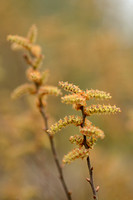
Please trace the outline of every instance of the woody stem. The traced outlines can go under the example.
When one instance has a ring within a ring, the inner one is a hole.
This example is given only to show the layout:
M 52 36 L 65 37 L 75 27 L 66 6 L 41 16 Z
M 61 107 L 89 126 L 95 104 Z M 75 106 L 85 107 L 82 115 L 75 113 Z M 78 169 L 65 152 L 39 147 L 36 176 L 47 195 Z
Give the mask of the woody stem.
M 90 179 L 87 179 L 87 180 L 90 184 L 93 194 L 93 199 L 98 200 L 97 194 L 96 191 L 94 184 L 93 175 L 93 167 L 91 167 L 90 158 L 88 155 L 87 160 L 87 164 L 89 171 Z M 82 113 L 83 121 L 81 125 L 82 129 L 85 125 L 85 120 L 86 116 L 84 112 L 84 106 L 81 106 L 80 108 Z M 87 144 L 86 137 L 84 134 L 84 140 L 83 144 L 87 150 L 89 147 Z

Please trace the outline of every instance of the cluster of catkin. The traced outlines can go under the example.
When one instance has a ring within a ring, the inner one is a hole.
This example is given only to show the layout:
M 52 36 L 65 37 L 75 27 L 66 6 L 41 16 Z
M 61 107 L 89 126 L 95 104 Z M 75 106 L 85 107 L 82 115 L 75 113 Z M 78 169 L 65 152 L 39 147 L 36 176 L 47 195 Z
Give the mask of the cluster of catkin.
M 36 45 L 37 29 L 35 25 L 33 25 L 30 29 L 27 35 L 27 37 L 23 37 L 16 35 L 9 35 L 7 39 L 12 43 L 12 48 L 15 50 L 21 50 L 21 49 L 25 51 L 24 57 L 27 64 L 29 66 L 26 72 L 26 75 L 29 82 L 24 84 L 20 86 L 15 89 L 12 95 L 13 98 L 17 98 L 20 97 L 25 94 L 33 94 L 37 96 L 37 103 L 38 107 L 40 106 L 40 102 L 43 103 L 43 106 L 46 106 L 46 96 L 49 95 L 53 95 L 57 96 L 61 94 L 61 90 L 56 87 L 47 85 L 46 84 L 48 77 L 48 70 L 42 71 L 41 72 L 41 67 L 44 56 L 42 53 L 41 48 L 39 45 Z
M 48 129 L 49 134 L 53 135 L 64 127 L 68 125 L 72 124 L 79 127 L 79 132 L 82 134 L 71 136 L 69 140 L 73 144 L 75 144 L 79 146 L 68 153 L 68 154 L 64 156 L 63 161 L 64 164 L 69 163 L 76 159 L 88 157 L 89 153 L 89 149 L 92 149 L 98 138 L 104 139 L 104 132 L 100 129 L 92 124 L 86 117 L 84 121 L 84 127 L 83 124 L 83 117 L 77 116 L 71 115 L 73 116 L 65 116 L 64 119 L 60 119 L 58 122 L 51 126 L 49 130 Z M 120 108 L 118 108 L 114 105 L 115 106 L 100 104 L 92 105 L 88 106 L 87 103 L 88 100 L 93 99 L 106 100 L 111 99 L 111 98 L 110 94 L 103 91 L 95 90 L 88 90 L 84 91 L 79 88 L 79 87 L 74 85 L 67 82 L 60 81 L 59 84 L 62 88 L 68 92 L 70 92 L 70 94 L 66 95 L 63 97 L 61 97 L 63 103 L 70 104 L 72 104 L 74 109 L 79 110 L 81 110 L 81 108 L 84 108 L 84 115 L 85 117 L 90 116 L 94 114 L 110 114 L 110 113 L 114 114 L 120 112 Z M 85 143 L 86 142 L 87 147 L 86 149 Z
M 57 87 L 46 85 L 46 84 L 48 77 L 48 70 L 42 71 L 41 68 L 42 62 L 44 57 L 41 51 L 41 47 L 34 42 L 36 42 L 37 30 L 35 25 L 33 25 L 30 29 L 27 35 L 27 37 L 22 37 L 15 35 L 9 35 L 7 39 L 12 43 L 12 48 L 17 50 L 21 49 L 25 51 L 24 58 L 28 66 L 29 66 L 26 72 L 27 80 L 28 78 L 28 83 L 26 83 L 20 86 L 15 89 L 12 95 L 13 98 L 17 98 L 20 97 L 25 94 L 31 94 L 35 96 L 36 98 L 36 103 L 44 122 L 45 127 L 44 129 L 48 136 L 51 148 L 51 151 L 53 155 L 54 160 L 56 164 L 57 169 L 59 173 L 60 180 L 65 192 L 68 199 L 71 200 L 71 194 L 68 189 L 66 184 L 61 166 L 59 161 L 57 152 L 56 151 L 55 144 L 53 138 L 47 131 L 49 127 L 48 122 L 48 116 L 47 118 L 45 107 L 47 103 L 47 95 L 54 95 L 56 96 L 61 95 L 61 90 Z

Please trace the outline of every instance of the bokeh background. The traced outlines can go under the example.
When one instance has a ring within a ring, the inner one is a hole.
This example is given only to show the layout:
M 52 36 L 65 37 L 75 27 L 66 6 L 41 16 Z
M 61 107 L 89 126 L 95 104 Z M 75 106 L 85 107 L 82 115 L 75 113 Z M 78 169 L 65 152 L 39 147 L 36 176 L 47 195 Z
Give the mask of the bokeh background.
M 6 1 L 1 1 L 0 12 L 0 130 L 0 199 L 5 200 L 65 200 L 66 198 L 58 177 L 58 173 L 50 151 L 49 141 L 43 131 L 43 122 L 39 113 L 35 105 L 35 99 L 32 97 L 25 97 L 16 101 L 11 100 L 10 95 L 14 88 L 26 81 L 25 74 L 26 66 L 22 56 L 22 52 L 14 52 L 10 49 L 10 45 L 6 40 L 7 34 L 16 34 L 25 36 L 29 28 L 32 24 L 36 24 L 38 28 L 38 42 L 41 46 L 46 57 L 43 66 L 44 69 L 48 68 L 50 72 L 49 84 L 57 85 L 59 80 L 68 81 L 80 86 L 81 89 L 92 88 L 110 92 L 113 97 L 110 103 L 118 105 L 121 109 L 122 113 L 112 116 L 95 116 L 90 119 L 93 123 L 103 129 L 106 136 L 104 140 L 98 142 L 91 154 L 91 161 L 94 168 L 94 174 L 95 184 L 100 186 L 99 195 L 99 200 L 133 200 L 133 194 L 133 103 L 133 23 L 133 2 L 130 0 L 103 0 L 99 1 L 91 0 L 22 0 L 8 0 Z M 85 179 L 88 175 L 88 171 L 85 160 L 83 161 L 79 160 L 63 168 L 68 186 L 72 192 L 73 200 L 86 199 L 92 199 L 92 193 L 89 185 Z M 49 125 L 66 115 L 75 113 L 69 105 L 61 104 L 60 98 L 49 97 L 47 111 L 49 118 Z M 74 147 L 69 142 L 69 136 L 74 134 L 79 130 L 73 127 L 68 127 L 56 136 L 55 142 L 60 158 Z

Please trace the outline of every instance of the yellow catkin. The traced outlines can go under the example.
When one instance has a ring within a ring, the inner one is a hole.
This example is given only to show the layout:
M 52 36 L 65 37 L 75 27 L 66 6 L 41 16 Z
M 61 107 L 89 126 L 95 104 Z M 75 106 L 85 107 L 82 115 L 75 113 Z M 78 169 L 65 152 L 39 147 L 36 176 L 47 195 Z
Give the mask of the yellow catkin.
M 88 138 L 87 138 L 86 142 L 89 148 L 92 149 L 93 149 L 93 148 L 97 141 L 97 138 L 96 138 L 92 136 Z
M 35 57 L 39 57 L 41 53 L 41 47 L 37 45 L 32 45 L 34 44 L 30 43 L 28 39 L 17 35 L 9 35 L 7 38 L 7 40 L 12 42 L 12 43 L 20 46 L 29 51 L 30 53 L 31 54 Z
M 77 135 L 73 135 L 75 136 L 70 136 L 69 141 L 73 144 L 82 145 L 83 141 L 83 136 Z
M 61 95 L 61 90 L 57 88 L 59 87 L 50 86 L 41 86 L 39 90 L 39 95 L 55 95 L 56 96 Z
M 80 93 L 81 91 L 81 89 L 77 86 L 71 83 L 60 81 L 59 83 L 59 87 L 60 86 L 65 90 L 69 92 L 76 93 Z
M 49 128 L 48 132 L 50 135 L 54 135 L 55 133 L 59 131 L 63 128 L 71 124 L 73 124 L 77 126 L 80 126 L 82 123 L 83 122 L 82 117 L 71 115 L 67 116 L 65 116 L 64 119 L 61 119 L 56 123 Z
M 71 151 L 66 155 L 64 156 L 63 160 L 63 164 L 69 164 L 73 161 L 80 158 L 82 159 L 89 156 L 89 149 L 85 149 L 85 147 L 83 146 L 81 147 L 76 148 Z
M 70 95 L 66 95 L 63 97 L 61 97 L 63 103 L 70 104 L 77 104 L 81 106 L 85 106 L 86 104 L 86 99 L 79 94 L 74 94 Z
M 73 144 L 79 145 L 80 147 L 84 145 L 84 140 L 83 136 L 79 135 L 73 135 L 75 136 L 70 136 L 69 141 Z M 87 147 L 92 149 L 94 145 L 97 140 L 97 138 L 90 136 L 92 137 L 86 138 L 86 144 L 89 146 Z
M 15 99 L 16 99 L 24 95 L 29 93 L 30 94 L 35 94 L 36 93 L 36 89 L 33 84 L 24 84 L 16 88 L 12 94 L 12 98 Z
M 120 108 L 119 108 L 114 105 L 115 106 L 107 105 L 102 105 L 98 104 L 96 105 L 92 105 L 88 107 L 85 108 L 84 111 L 87 116 L 89 116 L 95 114 L 110 114 L 110 113 L 114 114 L 120 112 L 121 112 Z
M 87 101 L 88 100 L 89 100 L 93 98 L 98 99 L 104 100 L 105 98 L 105 100 L 110 99 L 112 98 L 110 94 L 111 93 L 107 93 L 103 91 L 97 90 L 90 89 L 92 90 L 86 90 L 83 94 L 83 96 L 85 96 Z
M 26 49 L 29 50 L 30 50 L 32 46 L 33 45 L 29 43 L 28 39 L 17 35 L 9 35 L 7 38 L 8 41 L 12 41 L 11 42 L 21 46 Z
M 41 83 L 41 79 L 42 81 L 41 76 L 41 75 L 39 71 L 32 69 L 34 68 L 29 68 L 26 72 L 26 73 L 28 80 L 29 80 L 36 83 Z
M 80 132 L 84 135 L 88 137 L 92 136 L 96 138 L 96 139 L 99 138 L 103 139 L 104 137 L 104 132 L 100 129 L 98 127 L 92 126 L 86 126 L 82 127 L 84 128 L 80 127 Z

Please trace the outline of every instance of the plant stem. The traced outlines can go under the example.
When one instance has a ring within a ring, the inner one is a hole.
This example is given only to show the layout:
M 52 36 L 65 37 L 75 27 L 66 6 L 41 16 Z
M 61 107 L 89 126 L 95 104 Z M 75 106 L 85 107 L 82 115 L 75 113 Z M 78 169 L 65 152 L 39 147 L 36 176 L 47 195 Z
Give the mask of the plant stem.
M 90 158 L 88 155 L 87 160 L 87 164 L 89 171 L 90 179 L 87 178 L 88 183 L 89 182 L 92 189 L 93 195 L 93 199 L 98 200 L 97 193 L 97 192 L 94 185 L 93 176 L 93 167 L 91 167 Z M 86 116 L 84 112 L 84 108 L 82 105 L 81 108 L 80 107 L 82 113 L 83 119 L 83 123 L 81 125 L 82 129 L 83 128 L 85 124 L 85 120 Z M 84 145 L 87 150 L 89 147 L 87 144 L 86 140 L 86 136 L 84 134 L 84 140 L 83 145 Z
M 45 131 L 47 134 L 49 138 L 50 143 L 53 156 L 58 170 L 60 176 L 60 180 L 66 194 L 68 200 L 72 200 L 71 193 L 71 191 L 70 193 L 65 182 L 65 180 L 63 174 L 62 168 L 59 161 L 55 147 L 54 141 L 52 136 L 47 132 L 48 128 L 48 119 L 46 115 L 42 101 L 41 97 L 39 100 L 39 109 L 43 119 L 45 126 Z
M 96 191 L 94 184 L 93 177 L 93 167 L 91 167 L 90 159 L 88 155 L 87 160 L 87 164 L 89 169 L 90 179 L 88 179 L 86 180 L 90 183 L 93 193 L 93 198 L 97 200 L 98 200 L 97 194 Z

